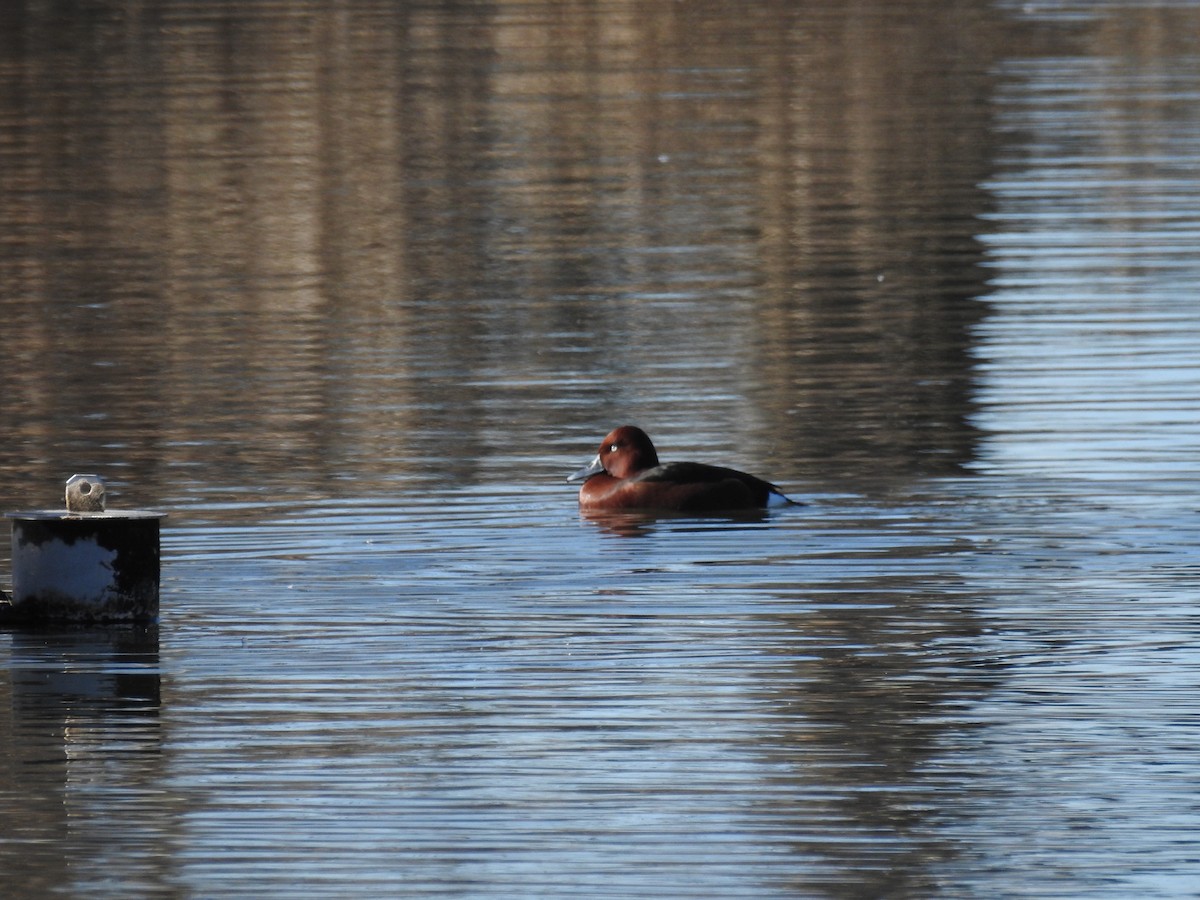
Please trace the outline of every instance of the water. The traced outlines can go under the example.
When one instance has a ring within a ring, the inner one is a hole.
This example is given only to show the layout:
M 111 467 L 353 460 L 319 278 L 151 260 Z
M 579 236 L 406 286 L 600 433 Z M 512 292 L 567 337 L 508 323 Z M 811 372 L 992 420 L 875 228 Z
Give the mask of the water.
M 38 7 L 0 12 L 0 319 L 4 335 L 0 509 L 52 506 L 73 471 L 104 473 L 112 506 L 164 508 L 162 618 L 154 629 L 0 634 L 0 871 L 12 896 L 1191 897 L 1200 878 L 1197 450 L 1200 446 L 1197 283 L 1200 3 L 851 4 L 227 3 L 98 4 L 69 17 Z M 581 517 L 566 478 L 615 424 L 643 424 L 664 456 L 733 464 L 777 481 L 806 506 L 742 517 Z

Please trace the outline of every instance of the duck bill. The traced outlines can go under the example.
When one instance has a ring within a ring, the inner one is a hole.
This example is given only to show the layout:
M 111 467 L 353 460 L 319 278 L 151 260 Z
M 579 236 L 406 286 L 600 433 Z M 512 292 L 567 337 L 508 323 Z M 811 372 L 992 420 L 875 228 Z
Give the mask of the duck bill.
M 581 481 L 603 472 L 604 467 L 598 454 L 588 465 L 580 469 L 567 477 L 567 482 Z

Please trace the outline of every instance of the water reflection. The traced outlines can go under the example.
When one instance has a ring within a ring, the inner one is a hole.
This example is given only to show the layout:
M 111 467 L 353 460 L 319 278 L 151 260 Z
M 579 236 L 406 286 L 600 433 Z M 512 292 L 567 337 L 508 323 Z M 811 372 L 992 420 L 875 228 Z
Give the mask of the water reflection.
M 719 528 L 729 530 L 744 530 L 767 523 L 771 517 L 785 514 L 761 509 L 746 509 L 707 514 L 699 518 L 693 514 L 654 510 L 625 510 L 581 509 L 579 513 L 581 518 L 607 533 L 624 537 L 645 537 L 666 524 L 676 531 L 686 532 L 688 524 L 697 529 Z
M 24 122 L 7 149 L 3 191 L 13 200 L 0 250 L 0 278 L 21 302 L 6 319 L 13 374 L 0 406 L 11 426 L 1 452 L 7 471 L 40 479 L 87 458 L 112 478 L 130 470 L 130 504 L 163 503 L 195 482 L 293 490 L 327 478 L 384 488 L 396 479 L 479 479 L 507 448 L 495 435 L 518 432 L 545 446 L 593 432 L 597 421 L 638 419 L 725 449 L 742 445 L 801 474 L 858 478 L 954 470 L 972 457 L 970 328 L 983 314 L 976 219 L 990 201 L 978 187 L 991 169 L 990 115 L 991 57 L 1005 25 L 987 10 L 947 20 L 937 4 L 878 5 L 876 31 L 856 27 L 862 12 L 770 3 L 740 12 L 667 3 L 580 4 L 568 15 L 506 3 L 470 3 L 458 17 L 411 5 L 297 6 L 262 16 L 252 4 L 165 3 L 59 19 L 50 10 L 10 16 L 7 28 L 23 36 L 8 115 Z M 881 98 L 877 89 L 894 77 L 912 78 L 906 90 Z M 885 43 L 898 57 L 862 52 L 863 41 Z M 63 335 L 88 335 L 84 357 Z
M 844 580 L 832 588 L 815 585 L 805 593 L 803 611 L 786 617 L 780 632 L 793 634 L 794 648 L 781 641 L 780 673 L 769 681 L 777 688 L 769 693 L 781 734 L 769 755 L 779 768 L 778 785 L 781 795 L 815 798 L 794 808 L 794 849 L 807 866 L 789 886 L 802 895 L 820 889 L 830 896 L 926 896 L 938 891 L 939 872 L 966 850 L 955 825 L 978 814 L 970 785 L 947 789 L 959 776 L 939 772 L 944 743 L 962 738 L 963 726 L 954 711 L 968 709 L 995 690 L 1002 673 L 990 671 L 978 641 L 983 626 L 970 611 L 976 602 L 953 577 L 923 572 L 909 576 L 897 572 L 884 590 L 873 581 L 859 586 Z M 940 551 L 931 547 L 930 568 L 937 570 Z
M 0 687 L 6 698 L 0 735 L 0 833 L 0 863 L 9 889 L 23 895 L 92 891 L 106 884 L 161 883 L 169 866 L 146 837 L 172 833 L 174 816 L 157 786 L 163 777 L 158 627 L 58 632 L 16 631 L 2 636 L 12 647 L 5 655 L 6 676 Z

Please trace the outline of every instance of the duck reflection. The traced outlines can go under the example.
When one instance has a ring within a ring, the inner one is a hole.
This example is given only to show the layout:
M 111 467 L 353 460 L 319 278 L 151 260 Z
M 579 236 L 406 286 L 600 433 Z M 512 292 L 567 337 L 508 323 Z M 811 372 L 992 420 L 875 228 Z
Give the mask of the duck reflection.
M 771 513 L 764 509 L 748 509 L 701 515 L 665 510 L 615 510 L 582 508 L 580 512 L 580 518 L 607 533 L 621 537 L 632 538 L 646 537 L 668 525 L 674 532 L 685 532 L 691 530 L 738 529 L 759 526 L 771 519 Z

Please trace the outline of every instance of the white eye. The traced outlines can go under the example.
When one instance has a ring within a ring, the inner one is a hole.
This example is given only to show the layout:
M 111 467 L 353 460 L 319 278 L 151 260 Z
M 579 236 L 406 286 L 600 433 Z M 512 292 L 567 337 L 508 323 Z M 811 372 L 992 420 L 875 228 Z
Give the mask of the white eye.
M 617 452 L 619 448 L 618 444 L 615 443 L 609 446 L 609 452 Z

